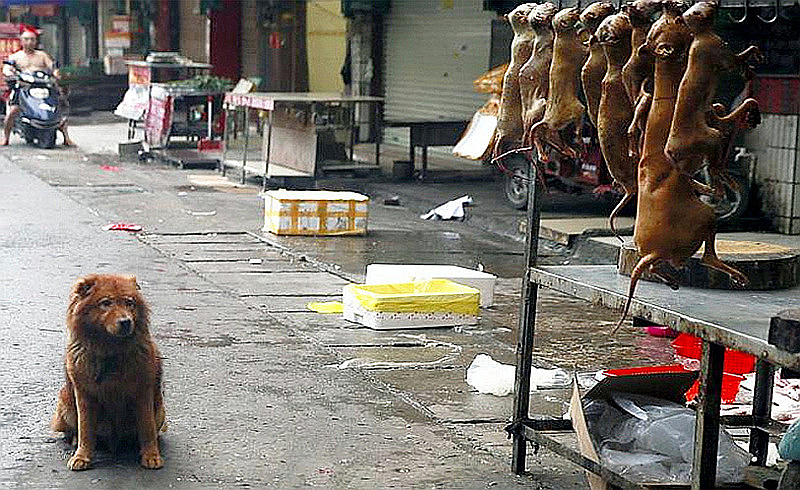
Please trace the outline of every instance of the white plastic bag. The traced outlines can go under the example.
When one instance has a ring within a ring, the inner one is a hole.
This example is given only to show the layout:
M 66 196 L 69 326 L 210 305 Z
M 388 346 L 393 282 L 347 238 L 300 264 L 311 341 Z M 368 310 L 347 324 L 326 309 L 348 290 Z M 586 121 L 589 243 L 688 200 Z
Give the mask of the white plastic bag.
M 482 393 L 492 394 L 496 396 L 505 396 L 514 392 L 515 366 L 499 363 L 486 354 L 478 354 L 467 370 L 466 379 L 467 383 Z M 544 369 L 532 368 L 531 373 L 530 390 L 534 391 L 538 388 L 569 386 L 569 375 L 563 369 Z
M 604 399 L 593 399 L 585 403 L 584 409 L 589 429 L 603 464 L 613 471 L 640 481 L 667 483 L 688 484 L 691 478 L 691 464 L 693 455 L 695 412 L 681 405 L 662 399 L 625 393 L 614 393 L 611 401 Z M 721 427 L 718 446 L 717 483 L 738 483 L 743 480 L 744 469 L 751 461 L 750 454 L 737 446 L 729 434 Z

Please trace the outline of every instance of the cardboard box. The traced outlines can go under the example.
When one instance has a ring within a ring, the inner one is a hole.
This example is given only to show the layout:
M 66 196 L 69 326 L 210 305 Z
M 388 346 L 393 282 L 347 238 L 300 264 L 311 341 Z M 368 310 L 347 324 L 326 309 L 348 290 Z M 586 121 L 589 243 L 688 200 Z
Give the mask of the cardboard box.
M 265 207 L 265 223 L 263 230 L 279 235 L 364 235 L 367 231 L 368 209 L 368 197 L 354 192 L 338 191 L 294 191 L 282 189 L 264 193 Z
M 569 413 L 578 441 L 580 452 L 583 456 L 595 462 L 600 462 L 594 443 L 589 432 L 583 407 L 583 401 L 601 398 L 610 399 L 612 392 L 619 392 L 646 395 L 678 403 L 684 403 L 684 393 L 693 383 L 699 373 L 692 371 L 679 371 L 673 372 L 657 372 L 653 373 L 606 377 L 582 396 L 577 383 L 574 383 Z M 606 490 L 610 488 L 607 482 L 599 476 L 587 471 L 587 479 L 591 490 Z M 636 482 L 646 484 L 648 482 Z
M 436 279 L 427 281 L 391 284 L 366 285 L 354 284 L 346 286 L 343 291 L 344 319 L 379 330 L 408 328 L 424 328 L 476 324 L 479 320 L 479 293 L 477 289 L 461 285 L 445 279 Z
M 475 288 L 480 291 L 480 307 L 488 307 L 493 306 L 494 288 L 497 277 L 491 274 L 458 266 L 450 265 L 381 264 L 369 264 L 366 269 L 366 284 L 383 284 L 422 281 L 430 279 L 448 279 L 457 283 Z

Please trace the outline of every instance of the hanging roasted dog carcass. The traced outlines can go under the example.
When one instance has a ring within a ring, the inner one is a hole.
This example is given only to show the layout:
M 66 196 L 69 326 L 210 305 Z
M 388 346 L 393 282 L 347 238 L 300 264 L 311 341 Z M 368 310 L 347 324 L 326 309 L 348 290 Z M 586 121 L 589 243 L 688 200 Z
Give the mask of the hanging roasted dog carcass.
M 634 232 L 634 242 L 640 257 L 631 274 L 628 296 L 618 328 L 627 314 L 638 281 L 643 273 L 648 270 L 661 277 L 675 290 L 679 286 L 671 267 L 680 268 L 703 244 L 705 248 L 700 263 L 728 274 L 735 285 L 743 286 L 748 283 L 747 277 L 739 271 L 721 261 L 715 252 L 715 215 L 712 208 L 699 199 L 693 179 L 671 163 L 664 153 L 664 148 L 672 121 L 678 89 L 686 67 L 686 58 L 691 39 L 691 33 L 682 16 L 663 15 L 651 28 L 644 46 L 655 58 L 654 87 L 653 99 L 648 116 L 641 157 L 638 163 L 638 206 Z
M 646 88 L 645 82 L 653 76 L 653 60 L 651 55 L 645 51 L 638 50 L 645 41 L 649 30 L 653 23 L 653 17 L 661 8 L 661 0 L 636 0 L 623 6 L 623 11 L 628 14 L 632 28 L 631 37 L 631 55 L 622 68 L 622 79 L 627 95 L 635 113 L 628 131 L 629 137 L 629 153 L 633 156 L 637 156 L 651 97 Z
M 579 16 L 584 30 L 589 36 L 588 41 L 589 49 L 588 57 L 581 70 L 581 79 L 583 90 L 586 100 L 586 110 L 593 125 L 597 128 L 597 113 L 601 95 L 601 85 L 606 69 L 606 61 L 603 49 L 596 41 L 595 33 L 597 28 L 606 17 L 614 13 L 614 6 L 606 2 L 596 2 L 587 6 Z
M 558 10 L 554 4 L 549 2 L 537 5 L 531 11 L 528 18 L 530 26 L 534 33 L 532 53 L 529 59 L 519 72 L 519 81 L 523 113 L 522 119 L 525 136 L 524 146 L 531 144 L 527 139 L 527 134 L 532 126 L 543 117 L 546 105 L 546 101 L 549 85 L 549 72 L 552 59 L 554 34 L 552 28 L 552 18 Z
M 674 115 L 664 151 L 671 162 L 691 175 L 707 162 L 713 186 L 721 193 L 721 181 L 727 178 L 727 131 L 723 132 L 716 128 L 730 128 L 734 126 L 745 126 L 754 127 L 758 120 L 758 105 L 755 99 L 747 99 L 725 116 L 721 117 L 713 110 L 711 105 L 721 73 L 737 70 L 743 73 L 750 71 L 745 62 L 752 56 L 760 56 L 758 48 L 751 46 L 738 55 L 733 53 L 726 44 L 713 30 L 714 22 L 718 5 L 716 1 L 704 1 L 695 4 L 682 15 L 694 35 L 689 51 L 687 70 L 680 84 Z
M 567 8 L 558 12 L 554 17 L 552 23 L 555 34 L 553 49 L 553 59 L 550 67 L 548 94 L 544 117 L 531 127 L 530 138 L 536 148 L 540 162 L 550 161 L 544 145 L 549 144 L 562 154 L 570 158 L 577 158 L 578 152 L 563 141 L 559 132 L 572 124 L 575 128 L 575 136 L 579 136 L 585 109 L 578 97 L 580 78 L 579 73 L 587 55 L 587 51 L 580 38 L 579 25 L 579 10 L 575 8 Z
M 604 56 L 607 61 L 607 68 L 602 82 L 601 95 L 597 117 L 597 127 L 599 144 L 610 174 L 614 180 L 624 191 L 624 196 L 611 213 L 609 217 L 609 226 L 616 236 L 614 219 L 618 213 L 637 192 L 637 160 L 629 154 L 626 133 L 633 114 L 633 107 L 627 96 L 622 77 L 622 68 L 630 56 L 631 48 L 631 24 L 627 13 L 618 13 L 605 18 L 596 31 L 594 36 L 598 45 L 604 50 Z
M 517 143 L 523 136 L 522 109 L 519 80 L 519 72 L 532 54 L 533 32 L 530 27 L 528 17 L 531 11 L 537 5 L 533 3 L 525 3 L 518 6 L 507 15 L 514 34 L 511 46 L 511 59 L 503 79 L 503 86 L 493 149 L 492 156 L 498 157 L 507 143 Z

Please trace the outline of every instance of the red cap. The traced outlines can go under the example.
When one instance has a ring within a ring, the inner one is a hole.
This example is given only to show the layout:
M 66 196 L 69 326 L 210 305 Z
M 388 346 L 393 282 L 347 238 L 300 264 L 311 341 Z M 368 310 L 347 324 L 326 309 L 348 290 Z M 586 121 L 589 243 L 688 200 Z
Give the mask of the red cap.
M 26 24 L 20 24 L 19 28 L 19 32 L 21 36 L 23 33 L 28 32 L 35 34 L 36 36 L 40 36 L 41 31 L 34 26 Z

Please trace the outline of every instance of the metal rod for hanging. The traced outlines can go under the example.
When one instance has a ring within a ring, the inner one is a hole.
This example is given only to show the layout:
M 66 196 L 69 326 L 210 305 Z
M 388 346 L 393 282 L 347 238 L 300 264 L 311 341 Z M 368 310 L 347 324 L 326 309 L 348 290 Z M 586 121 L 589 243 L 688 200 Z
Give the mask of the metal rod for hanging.
M 774 23 L 779 17 L 780 11 L 780 0 L 775 0 L 774 7 L 774 13 L 773 17 L 768 19 L 764 18 L 757 14 L 757 18 L 761 21 L 768 24 Z
M 728 14 L 728 16 L 733 23 L 739 24 L 744 23 L 747 18 L 749 14 L 749 0 L 743 0 L 744 4 L 743 3 L 744 11 L 742 17 L 737 19 L 732 16 L 733 15 Z

